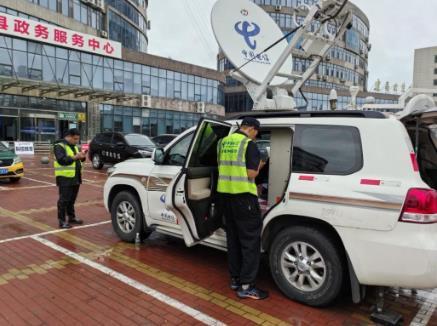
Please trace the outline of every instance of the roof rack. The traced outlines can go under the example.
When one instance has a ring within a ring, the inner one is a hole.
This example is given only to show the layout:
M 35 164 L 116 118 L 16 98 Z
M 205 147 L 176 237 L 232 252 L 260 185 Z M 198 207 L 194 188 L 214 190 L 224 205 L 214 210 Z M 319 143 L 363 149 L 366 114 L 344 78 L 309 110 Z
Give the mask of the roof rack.
M 242 119 L 246 117 L 263 118 L 356 118 L 379 119 L 385 119 L 387 118 L 383 113 L 374 111 L 300 111 L 282 111 L 278 112 L 266 111 L 257 111 L 255 112 L 248 112 L 235 114 L 228 117 L 229 120 L 238 120 Z

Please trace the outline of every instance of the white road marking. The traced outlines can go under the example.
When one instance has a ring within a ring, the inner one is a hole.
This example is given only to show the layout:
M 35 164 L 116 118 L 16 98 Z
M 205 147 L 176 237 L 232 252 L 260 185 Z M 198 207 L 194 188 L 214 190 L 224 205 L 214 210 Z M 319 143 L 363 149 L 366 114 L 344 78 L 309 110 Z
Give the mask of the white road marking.
M 166 295 L 143 284 L 127 276 L 96 262 L 82 256 L 41 237 L 37 236 L 33 236 L 32 239 L 41 243 L 52 249 L 61 253 L 105 274 L 152 297 L 157 300 L 182 312 L 207 325 L 225 325 L 225 324 L 181 302 Z
M 77 226 L 71 229 L 58 229 L 50 231 L 35 234 L 17 237 L 1 240 L 0 239 L 0 244 L 15 241 L 27 239 L 38 236 L 42 236 L 60 233 L 63 232 L 71 231 L 79 229 L 84 229 L 102 225 L 111 223 L 111 221 L 102 221 L 104 222 L 99 222 L 97 223 L 79 226 Z
M 35 179 L 34 179 L 27 177 L 23 177 L 23 179 L 24 179 L 32 181 L 41 183 L 52 186 L 56 186 L 56 184 L 48 182 Z
M 430 293 L 429 293 L 422 291 L 418 291 L 418 294 L 426 297 L 426 301 L 422 304 L 420 309 L 410 324 L 410 326 L 423 326 L 428 324 L 435 311 L 437 308 L 437 289 L 435 289 L 435 290 Z

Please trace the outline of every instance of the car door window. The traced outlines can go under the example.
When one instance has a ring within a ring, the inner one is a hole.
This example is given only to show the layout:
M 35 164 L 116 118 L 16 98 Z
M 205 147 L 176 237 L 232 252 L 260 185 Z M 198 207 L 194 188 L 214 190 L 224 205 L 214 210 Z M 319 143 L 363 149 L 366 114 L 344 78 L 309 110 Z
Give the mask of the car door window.
M 111 143 L 112 135 L 110 134 L 101 134 L 98 141 L 102 144 L 109 144 Z
M 188 152 L 189 147 L 193 137 L 194 133 L 190 133 L 183 138 L 173 146 L 170 149 L 166 154 L 166 156 L 164 164 L 166 165 L 170 165 L 183 166 L 184 163 Z
M 356 127 L 342 126 L 323 126 L 311 125 L 305 126 L 301 125 L 297 126 L 296 133 L 294 140 L 293 159 L 293 171 L 296 173 L 306 173 L 332 175 L 347 175 L 352 174 L 360 170 L 363 165 L 363 158 L 361 140 L 359 131 Z
M 113 144 L 122 143 L 126 143 L 123 136 L 119 134 L 114 134 L 112 142 Z

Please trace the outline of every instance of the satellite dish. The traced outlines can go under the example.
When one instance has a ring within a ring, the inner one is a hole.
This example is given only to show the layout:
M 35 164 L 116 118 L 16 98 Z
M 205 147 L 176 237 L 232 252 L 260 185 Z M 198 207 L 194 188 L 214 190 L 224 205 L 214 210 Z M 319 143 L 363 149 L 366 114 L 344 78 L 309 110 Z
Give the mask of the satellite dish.
M 214 6 L 212 11 L 211 18 L 212 27 L 217 41 L 220 47 L 228 59 L 235 67 L 239 67 L 246 63 L 276 41 L 285 36 L 274 20 L 261 8 L 248 0 L 218 0 Z M 240 72 L 244 77 L 257 84 L 261 84 L 267 76 L 273 66 L 289 44 L 284 40 L 264 54 L 255 59 L 240 70 Z M 286 74 L 291 74 L 293 63 L 291 54 L 279 72 Z M 288 78 L 280 77 L 275 77 L 270 84 L 272 86 L 278 86 L 286 82 Z

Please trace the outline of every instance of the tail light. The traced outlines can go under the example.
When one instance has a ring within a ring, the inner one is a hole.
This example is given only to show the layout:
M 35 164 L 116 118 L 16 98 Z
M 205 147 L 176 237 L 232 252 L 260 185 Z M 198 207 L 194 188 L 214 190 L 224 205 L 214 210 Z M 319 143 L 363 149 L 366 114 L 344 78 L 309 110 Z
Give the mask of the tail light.
M 428 224 L 437 223 L 437 191 L 432 189 L 422 189 L 414 188 L 409 190 L 406 199 L 400 219 L 401 222 L 424 224 Z

